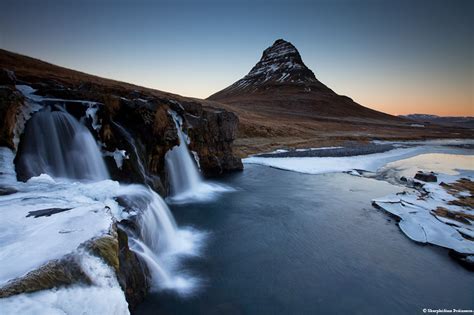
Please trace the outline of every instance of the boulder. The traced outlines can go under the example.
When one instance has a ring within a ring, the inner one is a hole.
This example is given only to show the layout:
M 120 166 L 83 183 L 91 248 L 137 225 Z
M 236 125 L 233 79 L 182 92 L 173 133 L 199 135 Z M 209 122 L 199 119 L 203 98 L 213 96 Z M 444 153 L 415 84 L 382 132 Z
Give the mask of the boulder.
M 434 172 L 426 173 L 427 172 L 418 171 L 415 175 L 415 179 L 426 182 L 437 182 L 437 177 Z
M 14 89 L 14 87 L 0 86 L 0 146 L 5 146 L 9 148 L 14 150 L 15 146 L 13 141 L 15 134 L 16 121 L 17 117 L 17 112 L 21 107 L 23 103 L 23 98 L 21 94 Z
M 16 78 L 14 72 L 7 69 L 0 69 L 0 85 L 15 85 L 16 83 Z

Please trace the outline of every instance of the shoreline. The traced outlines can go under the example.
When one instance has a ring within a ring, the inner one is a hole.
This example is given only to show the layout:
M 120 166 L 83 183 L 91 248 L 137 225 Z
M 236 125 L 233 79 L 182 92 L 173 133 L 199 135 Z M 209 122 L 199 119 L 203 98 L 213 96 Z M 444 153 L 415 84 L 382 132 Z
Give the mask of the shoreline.
M 369 143 L 362 143 L 353 141 L 349 141 L 340 146 L 325 147 L 305 148 L 278 149 L 271 152 L 265 152 L 251 155 L 247 158 L 255 157 L 262 158 L 285 158 L 322 157 L 346 157 L 370 155 L 371 154 L 387 152 L 399 148 L 407 148 L 421 146 L 436 146 L 449 147 L 457 149 L 474 149 L 474 139 L 432 139 L 434 140 L 416 141 L 373 141 Z

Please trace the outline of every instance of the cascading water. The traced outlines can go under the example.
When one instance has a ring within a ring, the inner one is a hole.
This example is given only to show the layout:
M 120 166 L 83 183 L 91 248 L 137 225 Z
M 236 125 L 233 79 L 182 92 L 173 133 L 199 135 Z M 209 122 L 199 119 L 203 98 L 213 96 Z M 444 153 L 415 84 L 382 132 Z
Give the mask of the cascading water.
M 109 175 L 97 143 L 87 128 L 65 111 L 56 111 L 46 108 L 34 115 L 27 124 L 21 145 L 21 151 L 17 165 L 27 173 L 27 178 L 44 174 L 57 178 L 92 181 L 96 182 L 109 179 Z M 148 187 L 140 185 L 121 185 L 115 196 L 125 201 L 126 206 L 132 209 L 137 216 L 138 231 L 129 238 L 131 247 L 146 263 L 151 272 L 153 288 L 158 289 L 164 288 L 177 290 L 180 294 L 189 294 L 195 286 L 196 282 L 192 277 L 175 276 L 178 258 L 187 255 L 197 255 L 198 247 L 196 241 L 200 241 L 199 233 L 189 229 L 178 229 L 175 221 L 167 205 L 159 195 Z M 134 145 L 134 141 L 123 127 L 121 131 L 130 137 L 127 141 Z M 127 218 L 128 214 L 123 213 L 120 217 Z M 136 151 L 138 163 L 142 163 Z M 144 171 L 143 164 L 141 168 Z
M 47 174 L 59 178 L 64 178 L 95 181 L 108 179 L 109 175 L 95 140 L 87 128 L 81 124 L 72 116 L 66 112 L 60 111 L 52 111 L 49 107 L 33 115 L 26 127 L 24 138 L 21 147 L 21 154 L 17 165 L 23 172 L 26 178 Z
M 198 200 L 205 200 L 213 198 L 215 192 L 220 192 L 233 191 L 228 187 L 226 187 L 212 183 L 204 182 L 200 173 L 196 165 L 196 162 L 192 156 L 188 148 L 189 139 L 182 129 L 183 123 L 182 118 L 178 116 L 176 112 L 170 111 L 176 126 L 179 140 L 179 144 L 167 152 L 165 156 L 165 162 L 170 184 L 170 196 L 169 201 L 176 203 L 180 203 Z
M 183 295 L 191 294 L 198 285 L 198 279 L 187 275 L 183 275 L 181 271 L 177 270 L 179 257 L 188 255 L 195 256 L 199 254 L 199 250 L 204 234 L 190 228 L 184 229 L 178 229 L 174 219 L 167 205 L 159 195 L 151 189 L 141 185 L 129 185 L 127 186 L 122 186 L 120 192 L 122 200 L 130 210 L 139 209 L 144 209 L 138 220 L 138 225 L 140 226 L 139 235 L 135 235 L 130 238 L 130 243 L 131 247 L 146 263 L 152 277 L 152 288 L 157 290 L 164 289 L 172 289 Z M 182 275 L 176 275 L 179 271 Z M 131 236 L 135 233 L 130 232 Z
M 187 137 L 182 130 L 182 120 L 175 112 L 171 112 L 173 119 L 175 123 L 179 139 L 179 144 L 171 149 L 166 155 L 165 160 L 170 182 L 171 195 L 175 197 L 181 195 L 192 194 L 199 190 L 199 186 L 203 183 L 195 162 L 192 158 L 187 146 Z

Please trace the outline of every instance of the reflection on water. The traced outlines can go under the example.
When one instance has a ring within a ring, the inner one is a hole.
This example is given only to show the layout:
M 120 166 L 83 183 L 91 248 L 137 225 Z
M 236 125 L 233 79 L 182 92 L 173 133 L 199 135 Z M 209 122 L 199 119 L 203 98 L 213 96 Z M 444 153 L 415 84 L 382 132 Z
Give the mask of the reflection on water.
M 437 173 L 441 173 L 449 175 L 459 175 L 461 170 L 474 171 L 474 155 L 462 155 L 438 153 L 432 153 L 428 154 L 424 154 L 402 160 L 389 163 L 381 171 L 391 169 L 396 170 L 397 176 L 413 177 L 418 170 L 427 171 L 432 171 Z

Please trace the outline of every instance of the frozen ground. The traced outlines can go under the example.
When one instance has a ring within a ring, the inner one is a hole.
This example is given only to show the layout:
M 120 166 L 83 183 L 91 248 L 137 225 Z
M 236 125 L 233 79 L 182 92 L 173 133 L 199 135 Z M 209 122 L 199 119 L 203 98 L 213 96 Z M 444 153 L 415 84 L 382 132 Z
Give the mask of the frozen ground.
M 114 217 L 120 217 L 118 205 L 111 197 L 118 193 L 119 183 L 109 180 L 93 183 L 77 183 L 56 180 L 46 175 L 35 177 L 24 183 L 16 181 L 13 165 L 13 153 L 8 149 L 0 147 L 0 187 L 17 190 L 16 193 L 0 196 L 0 215 L 2 219 L 2 227 L 0 231 L 0 286 L 13 279 L 20 277 L 52 260 L 61 258 L 67 254 L 77 254 L 82 269 L 93 282 L 91 286 L 79 285 L 63 287 L 26 294 L 22 294 L 0 299 L 0 314 L 102 314 L 129 314 L 128 305 L 122 290 L 118 283 L 114 272 L 101 259 L 80 251 L 80 244 L 91 239 L 108 233 Z M 44 210 L 51 216 L 46 216 L 44 212 L 33 212 Z
M 438 183 L 424 183 L 423 191 L 413 190 L 407 190 L 403 193 L 396 194 L 373 200 L 373 203 L 380 208 L 400 218 L 399 227 L 405 235 L 414 241 L 422 243 L 428 243 L 455 250 L 456 252 L 464 254 L 474 254 L 474 241 L 468 239 L 474 237 L 473 221 L 468 219 L 459 220 L 439 215 L 434 211 L 440 207 L 446 209 L 452 213 L 472 215 L 474 210 L 449 203 L 460 197 L 466 197 L 470 196 L 470 192 L 466 190 L 458 192 L 456 196 L 447 192 L 439 183 L 453 183 L 461 178 L 468 178 L 473 182 L 474 178 L 471 174 L 461 171 L 459 175 L 438 175 Z M 474 169 L 474 162 L 472 165 Z
M 108 233 L 114 217 L 121 217 L 118 205 L 112 198 L 118 193 L 120 186 L 118 182 L 108 180 L 92 183 L 84 183 L 56 180 L 45 174 L 32 178 L 26 183 L 16 181 L 13 168 L 13 155 L 11 151 L 5 148 L 0 148 L 0 172 L 7 175 L 1 177 L 1 186 L 14 189 L 18 192 L 0 197 L 0 215 L 2 219 L 2 227 L 0 231 L 0 242 L 1 246 L 0 255 L 0 285 L 12 279 L 19 277 L 53 259 L 57 259 L 76 250 L 80 244 L 94 237 Z M 41 215 L 36 211 L 57 212 L 49 215 Z
M 364 155 L 335 157 L 267 157 L 255 156 L 244 159 L 243 162 L 247 164 L 257 164 L 264 165 L 280 169 L 310 174 L 318 174 L 334 172 L 348 172 L 354 170 L 362 170 L 371 172 L 375 172 L 386 164 L 399 160 L 405 159 L 422 154 L 431 153 L 439 153 L 462 154 L 470 155 L 474 154 L 473 150 L 451 147 L 436 143 L 436 144 L 431 144 L 397 148 L 384 152 Z
M 95 282 L 90 286 L 75 285 L 68 287 L 63 287 L 26 294 L 22 294 L 0 299 L 0 314 L 44 315 L 83 314 L 114 314 L 116 315 L 129 314 L 128 306 L 123 293 L 117 281 L 114 271 L 99 258 L 85 254 L 81 256 L 81 265 L 86 274 Z

